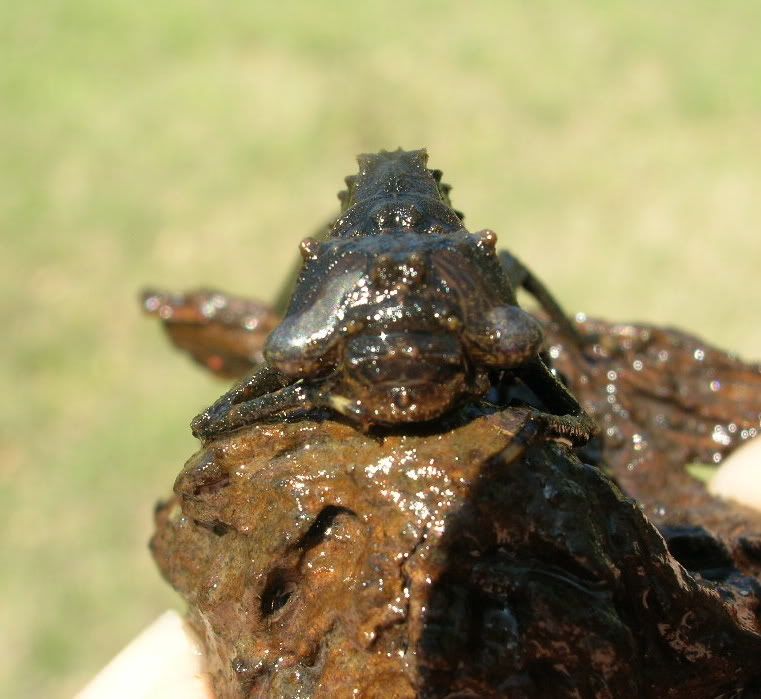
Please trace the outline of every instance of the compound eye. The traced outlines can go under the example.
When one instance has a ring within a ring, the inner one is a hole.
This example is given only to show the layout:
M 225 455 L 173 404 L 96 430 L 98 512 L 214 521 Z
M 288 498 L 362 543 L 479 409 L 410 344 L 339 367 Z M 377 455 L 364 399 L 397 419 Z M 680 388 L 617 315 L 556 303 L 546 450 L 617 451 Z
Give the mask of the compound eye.
M 480 317 L 470 319 L 465 331 L 465 339 L 469 354 L 472 360 L 481 365 L 496 368 L 511 368 L 522 365 L 537 355 L 541 349 L 544 338 L 542 327 L 533 317 L 519 307 L 512 305 L 503 305 L 490 308 Z
M 264 352 L 267 362 L 289 377 L 297 378 L 318 376 L 331 370 L 335 363 L 335 334 L 332 327 L 323 330 L 311 328 L 305 324 L 305 316 L 292 316 L 285 319 L 268 338 Z
M 306 262 L 317 258 L 320 248 L 320 242 L 311 237 L 305 237 L 299 245 L 299 250 L 302 257 Z
M 498 238 L 496 233 L 489 229 L 485 229 L 474 234 L 477 246 L 481 249 L 491 251 L 495 250 L 496 248 Z
M 322 261 L 329 263 L 332 259 L 321 255 L 320 269 L 314 269 L 299 282 L 289 312 L 280 324 L 269 336 L 264 351 L 267 362 L 289 376 L 297 377 L 322 375 L 335 366 L 338 346 L 342 339 L 343 320 L 356 295 L 361 292 L 366 273 L 364 264 L 360 264 L 360 260 L 348 256 L 338 259 L 337 266 L 322 265 Z

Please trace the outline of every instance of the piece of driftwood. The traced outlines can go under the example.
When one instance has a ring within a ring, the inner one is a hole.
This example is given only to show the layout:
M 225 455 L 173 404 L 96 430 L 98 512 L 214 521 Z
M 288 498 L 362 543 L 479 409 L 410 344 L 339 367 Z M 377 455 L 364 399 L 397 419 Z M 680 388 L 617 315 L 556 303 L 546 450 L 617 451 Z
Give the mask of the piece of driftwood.
M 705 528 L 725 543 L 738 567 L 757 576 L 761 573 L 761 512 L 711 495 L 703 482 L 691 476 L 685 466 L 694 463 L 717 465 L 734 449 L 757 436 L 761 425 L 761 365 L 744 361 L 692 335 L 676 330 L 641 324 L 625 324 L 586 319 L 577 324 L 582 335 L 597 339 L 582 353 L 550 326 L 548 336 L 548 355 L 584 407 L 600 426 L 599 455 L 588 449 L 587 460 L 599 463 L 628 495 L 638 500 L 650 520 L 662 527 L 665 534 Z
M 538 277 L 507 251 L 498 252 L 493 231 L 469 234 L 424 150 L 358 156 L 359 173 L 346 178 L 340 213 L 319 239 L 304 239 L 298 276 L 274 308 L 214 291 L 144 295 L 144 309 L 162 320 L 171 340 L 216 374 L 231 377 L 261 366 L 194 419 L 193 432 L 205 442 L 177 479 L 174 499 L 158 509 L 153 549 L 161 571 L 189 603 L 189 617 L 203 638 L 216 692 L 224 697 L 511 697 L 520 698 L 749 697 L 761 695 L 759 603 L 761 560 L 761 515 L 714 497 L 684 469 L 692 461 L 716 463 L 760 428 L 761 370 L 678 331 L 592 321 L 572 322 Z M 516 289 L 530 293 L 546 315 L 547 331 L 517 304 Z
M 598 438 L 582 455 L 584 459 L 604 467 L 626 493 L 642 503 L 648 517 L 669 532 L 677 528 L 703 527 L 722 540 L 741 569 L 759 575 L 761 571 L 761 516 L 756 510 L 712 496 L 702 482 L 691 476 L 684 466 L 693 462 L 718 465 L 734 448 L 755 437 L 761 428 L 761 365 L 744 361 L 680 330 L 641 324 L 612 323 L 600 320 L 583 319 L 575 324 L 582 336 L 595 338 L 580 352 L 557 327 L 547 324 L 546 355 L 584 407 L 602 427 Z M 261 350 L 269 330 L 279 322 L 276 312 L 267 306 L 218 291 L 201 290 L 183 294 L 147 292 L 143 305 L 150 314 L 160 318 L 172 342 L 209 370 L 224 377 L 241 376 L 261 363 Z
M 368 436 L 347 425 L 327 420 L 257 425 L 210 442 L 189 460 L 175 483 L 175 497 L 158 508 L 152 550 L 163 575 L 188 602 L 190 621 L 203 638 L 217 699 L 248 697 L 617 697 L 754 697 L 761 688 L 761 626 L 758 619 L 759 583 L 735 570 L 730 556 L 718 560 L 696 555 L 691 573 L 674 559 L 657 530 L 598 468 L 582 463 L 566 445 L 545 438 L 541 413 L 521 407 L 470 419 L 444 432 Z

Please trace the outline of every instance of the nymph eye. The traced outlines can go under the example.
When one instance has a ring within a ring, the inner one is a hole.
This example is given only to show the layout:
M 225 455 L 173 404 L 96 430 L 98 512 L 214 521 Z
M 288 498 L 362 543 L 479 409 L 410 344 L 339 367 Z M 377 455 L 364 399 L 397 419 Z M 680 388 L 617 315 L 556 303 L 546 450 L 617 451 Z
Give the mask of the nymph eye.
M 301 242 L 299 246 L 300 254 L 305 261 L 316 259 L 319 252 L 320 244 L 316 239 L 309 237 L 305 237 Z
M 493 230 L 486 229 L 474 234 L 476 238 L 477 244 L 480 248 L 493 250 L 496 249 L 497 239 L 498 241 L 497 235 Z

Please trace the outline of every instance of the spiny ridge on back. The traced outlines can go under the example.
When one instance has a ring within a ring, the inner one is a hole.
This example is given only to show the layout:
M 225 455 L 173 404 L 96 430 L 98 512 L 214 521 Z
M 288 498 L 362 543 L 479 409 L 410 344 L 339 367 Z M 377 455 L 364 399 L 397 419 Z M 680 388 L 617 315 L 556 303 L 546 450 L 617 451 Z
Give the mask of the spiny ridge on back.
M 382 150 L 373 154 L 361 154 L 357 156 L 359 170 L 356 175 L 350 175 L 345 178 L 347 189 L 338 193 L 342 213 L 359 201 L 375 198 L 390 198 L 395 196 L 412 195 L 436 198 L 451 206 L 448 194 L 451 189 L 449 185 L 441 183 L 442 171 L 427 168 L 428 155 L 425 149 L 406 151 L 399 148 L 393 151 Z

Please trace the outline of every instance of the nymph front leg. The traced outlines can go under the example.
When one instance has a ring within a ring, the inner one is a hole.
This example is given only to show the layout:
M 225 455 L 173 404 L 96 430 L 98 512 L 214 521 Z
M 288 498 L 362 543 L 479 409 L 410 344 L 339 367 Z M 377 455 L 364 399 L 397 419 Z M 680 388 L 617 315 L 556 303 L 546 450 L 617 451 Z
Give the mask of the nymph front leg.
M 321 385 L 311 385 L 303 381 L 299 381 L 246 400 L 223 403 L 224 396 L 210 408 L 195 419 L 192 424 L 193 433 L 196 437 L 207 440 L 276 416 L 286 416 L 289 412 L 328 409 L 346 417 L 366 432 L 371 425 L 357 402 L 335 395 L 331 389 Z M 236 398 L 243 396 L 244 390 L 237 394 Z
M 227 411 L 205 425 L 201 428 L 196 426 L 196 420 L 193 424 L 194 435 L 204 440 L 208 440 L 214 437 L 231 432 L 278 415 L 297 410 L 306 410 L 318 407 L 314 399 L 313 390 L 301 382 L 284 387 L 277 391 L 231 406 Z
M 251 402 L 257 399 L 262 399 L 287 387 L 293 383 L 293 379 L 289 378 L 273 367 L 266 365 L 260 369 L 246 377 L 218 399 L 215 403 L 193 419 L 191 426 L 192 432 L 196 437 L 205 438 L 231 430 L 241 426 L 229 427 L 232 423 L 229 418 L 237 406 Z
M 504 305 L 487 309 L 481 318 L 470 319 L 464 331 L 469 356 L 476 364 L 489 369 L 501 369 L 509 371 L 520 379 L 538 398 L 547 414 L 547 428 L 550 433 L 567 439 L 575 444 L 582 444 L 588 441 L 596 430 L 594 422 L 583 410 L 573 396 L 552 373 L 538 355 L 543 343 L 543 333 L 540 324 L 529 314 L 516 305 Z
M 576 399 L 550 370 L 539 356 L 512 371 L 541 401 L 547 412 L 545 416 L 547 430 L 550 435 L 568 440 L 575 445 L 585 444 L 595 435 L 598 429 L 594 421 L 582 408 Z

